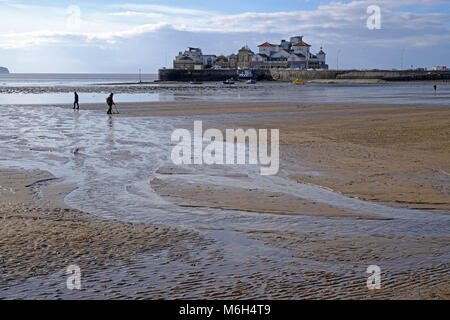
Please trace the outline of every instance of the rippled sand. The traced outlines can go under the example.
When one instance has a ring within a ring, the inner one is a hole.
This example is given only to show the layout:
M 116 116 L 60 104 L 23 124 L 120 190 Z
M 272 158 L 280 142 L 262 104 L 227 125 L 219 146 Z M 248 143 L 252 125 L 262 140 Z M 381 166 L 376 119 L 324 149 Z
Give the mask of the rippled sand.
M 52 175 L 41 171 L 23 171 L 1 170 L 0 175 L 0 193 L 2 201 L 0 205 L 0 274 L 0 296 L 2 288 L 24 282 L 29 279 L 65 269 L 70 265 L 78 265 L 85 276 L 104 269 L 125 263 L 132 263 L 138 254 L 162 251 L 168 248 L 181 250 L 186 243 L 200 245 L 203 240 L 199 234 L 185 230 L 179 230 L 165 226 L 137 223 L 127 223 L 99 218 L 57 203 L 61 195 L 55 190 L 50 193 L 47 187 L 47 196 L 41 196 L 41 189 L 49 182 L 55 179 Z M 61 277 L 61 283 L 66 278 Z

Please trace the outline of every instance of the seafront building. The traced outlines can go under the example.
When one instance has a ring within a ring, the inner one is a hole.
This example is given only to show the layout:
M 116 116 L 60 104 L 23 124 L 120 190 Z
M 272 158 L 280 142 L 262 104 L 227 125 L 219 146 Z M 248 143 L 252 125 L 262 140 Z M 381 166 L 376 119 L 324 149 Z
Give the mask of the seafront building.
M 179 51 L 179 55 L 175 59 L 173 64 L 175 69 L 189 69 L 198 70 L 210 68 L 215 64 L 216 56 L 214 55 L 203 55 L 201 48 L 196 48 L 191 47 L 183 53 Z
M 291 37 L 289 41 L 283 40 L 277 45 L 266 42 L 258 46 L 259 52 L 253 59 L 253 68 L 269 69 L 274 68 L 308 69 L 328 69 L 328 65 L 326 63 L 326 54 L 321 47 L 320 50 L 317 54 L 313 54 L 309 51 L 312 46 L 303 41 L 303 36 L 297 36 L 295 37 Z
M 173 62 L 174 69 L 186 69 L 191 70 L 212 69 L 266 69 L 279 68 L 302 69 L 328 69 L 326 62 L 326 55 L 322 48 L 315 54 L 311 53 L 311 46 L 303 41 L 303 36 L 291 37 L 289 41 L 283 40 L 277 45 L 266 42 L 258 46 L 259 51 L 257 55 L 247 46 L 242 47 L 237 54 L 232 54 L 228 56 L 203 55 L 200 48 L 189 48 L 184 53 L 180 52 Z
M 434 71 L 446 71 L 450 70 L 450 69 L 449 69 L 445 66 L 433 66 L 431 70 Z

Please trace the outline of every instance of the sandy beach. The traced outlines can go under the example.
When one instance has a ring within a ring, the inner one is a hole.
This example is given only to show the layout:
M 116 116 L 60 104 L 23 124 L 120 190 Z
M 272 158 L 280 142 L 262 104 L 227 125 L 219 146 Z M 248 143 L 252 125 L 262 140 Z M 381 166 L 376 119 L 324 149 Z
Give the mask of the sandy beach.
M 13 141 L 26 158 L 35 151 L 49 168 L 73 163 L 80 170 L 110 170 L 117 173 L 117 189 L 111 199 L 125 192 L 124 200 L 103 204 L 100 191 L 108 182 L 100 174 L 91 189 L 88 177 L 95 171 L 87 171 L 84 185 L 42 170 L 4 168 L 0 172 L 1 217 L 0 222 L 1 273 L 0 294 L 2 298 L 21 297 L 64 298 L 173 298 L 386 299 L 448 299 L 450 295 L 448 217 L 450 206 L 450 109 L 446 106 L 345 105 L 308 105 L 297 103 L 254 102 L 250 103 L 160 102 L 156 103 L 127 103 L 120 106 L 121 113 L 106 123 L 109 131 L 81 150 L 80 156 L 68 155 L 70 147 L 63 139 L 75 139 L 77 134 L 93 135 L 82 130 L 71 133 L 72 123 L 58 122 L 56 132 L 42 132 L 39 138 L 20 143 Z M 125 138 L 121 136 L 130 121 L 139 133 L 141 126 L 157 126 L 152 121 L 158 121 L 160 132 L 166 124 L 191 129 L 194 119 L 203 120 L 205 128 L 280 128 L 280 174 L 269 181 L 253 175 L 244 168 L 176 166 L 166 162 L 154 167 L 154 171 L 121 177 L 119 173 L 139 161 L 140 154 L 132 154 L 137 148 L 154 146 L 135 134 Z M 58 276 L 70 264 L 78 264 L 86 275 L 87 289 L 79 292 L 68 292 L 64 287 L 64 276 Z M 383 272 L 382 290 L 368 291 L 366 269 L 371 264 L 381 265 Z M 57 114 L 72 112 L 67 105 L 22 106 L 24 111 Z M 82 111 L 103 118 L 104 104 L 82 104 Z M 111 161 L 95 169 L 92 150 Z M 41 141 L 57 141 L 50 151 Z M 112 209 L 124 204 L 123 216 Z M 136 197 L 147 198 L 152 197 L 139 204 Z M 137 177 L 143 180 L 138 185 L 132 182 Z M 58 142 L 62 131 L 66 137 Z M 148 221 L 139 217 L 154 217 Z

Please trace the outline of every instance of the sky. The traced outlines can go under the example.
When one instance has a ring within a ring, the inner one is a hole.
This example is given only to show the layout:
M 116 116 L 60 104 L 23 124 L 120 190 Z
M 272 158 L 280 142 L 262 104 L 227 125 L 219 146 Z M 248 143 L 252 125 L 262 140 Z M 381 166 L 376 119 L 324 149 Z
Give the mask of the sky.
M 327 62 L 331 68 L 350 69 L 399 69 L 403 67 L 431 67 L 435 65 L 450 65 L 450 0 L 363 0 L 359 1 L 299 0 L 236 0 L 216 1 L 193 0 L 185 1 L 171 0 L 141 1 L 137 0 L 121 1 L 110 0 L 68 1 L 20 1 L 0 0 L 0 66 L 8 67 L 12 73 L 136 73 L 140 69 L 145 73 L 156 73 L 159 68 L 170 67 L 175 56 L 188 47 L 200 47 L 205 54 L 228 55 L 236 52 L 246 44 L 254 51 L 258 51 L 257 46 L 267 41 L 278 44 L 280 40 L 302 34 L 314 53 L 322 47 L 327 54 Z M 369 6 L 377 6 L 381 12 L 378 17 L 372 9 L 368 11 Z

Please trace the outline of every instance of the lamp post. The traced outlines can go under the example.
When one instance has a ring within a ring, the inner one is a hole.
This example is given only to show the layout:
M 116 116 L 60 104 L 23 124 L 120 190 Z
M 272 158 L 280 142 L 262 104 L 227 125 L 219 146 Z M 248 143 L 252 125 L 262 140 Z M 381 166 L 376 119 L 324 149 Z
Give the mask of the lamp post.
M 340 48 L 337 52 L 337 70 L 339 70 L 339 55 L 341 51 Z
M 404 60 L 404 55 L 406 47 L 403 47 L 401 53 L 401 70 L 403 70 Z

